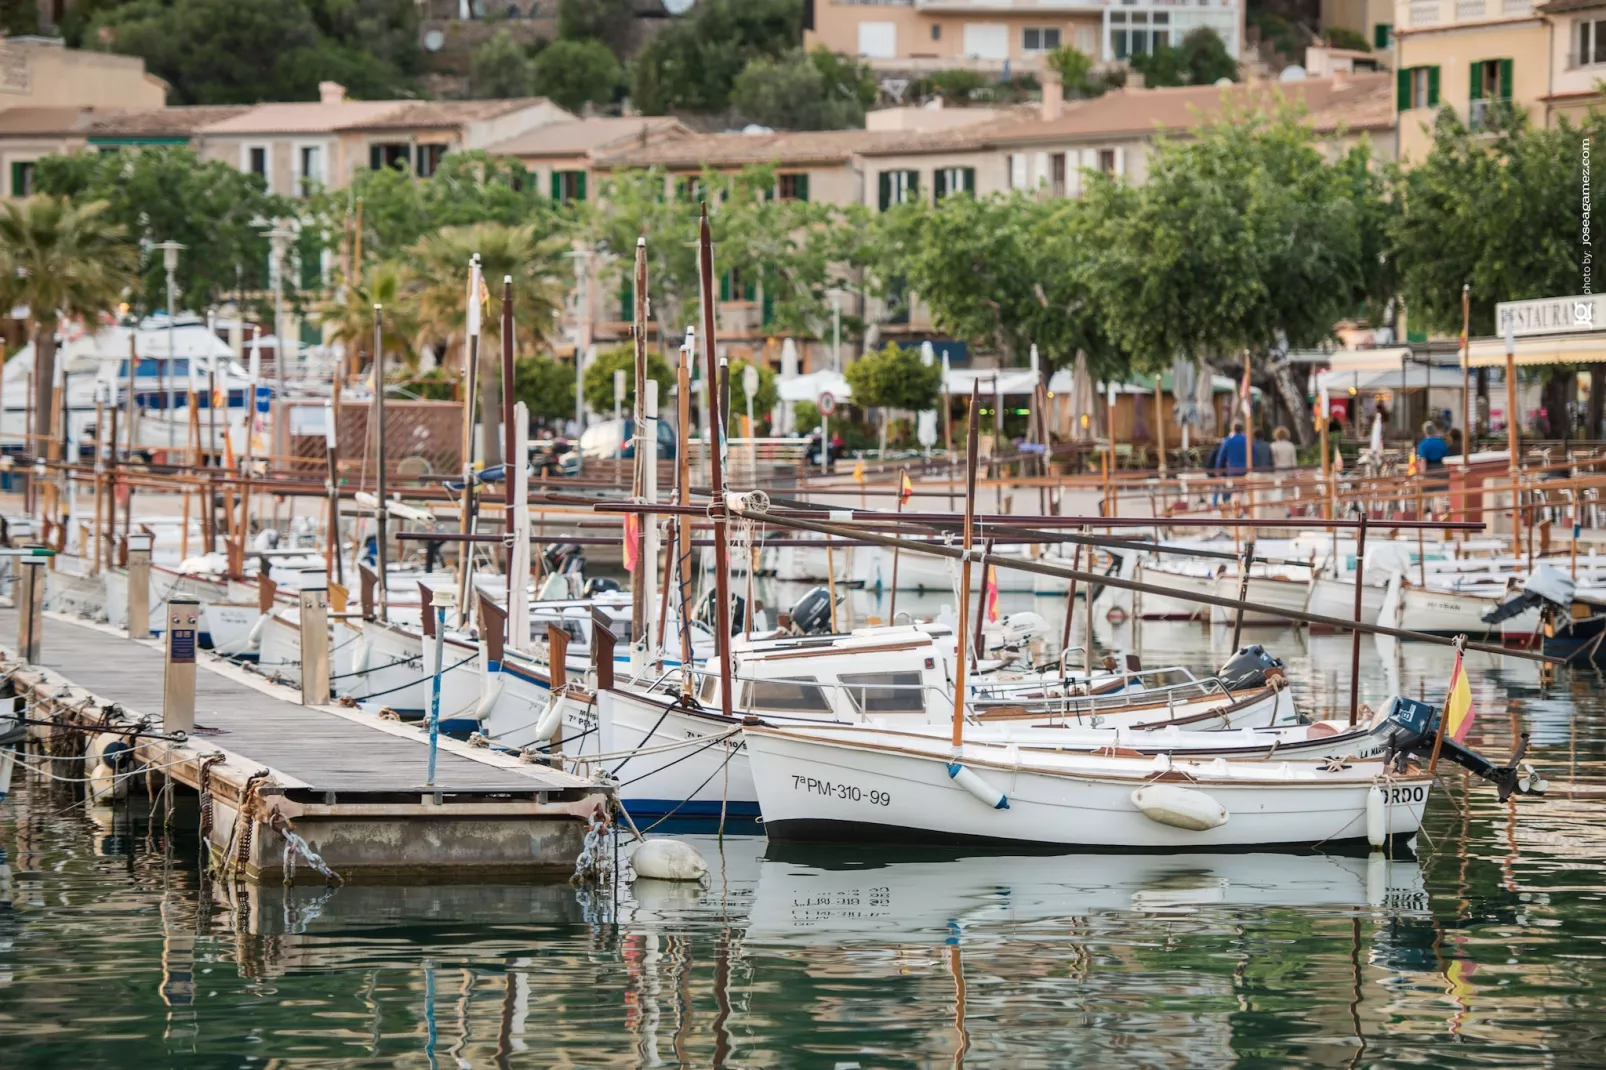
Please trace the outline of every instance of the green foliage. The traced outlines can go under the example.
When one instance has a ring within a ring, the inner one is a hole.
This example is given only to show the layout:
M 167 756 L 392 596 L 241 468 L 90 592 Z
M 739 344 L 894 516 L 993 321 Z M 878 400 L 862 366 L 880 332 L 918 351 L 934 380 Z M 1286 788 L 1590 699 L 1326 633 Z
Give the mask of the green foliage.
M 1271 43 L 1276 52 L 1291 58 L 1303 56 L 1303 49 L 1312 39 L 1310 33 L 1302 26 L 1273 11 L 1256 8 L 1245 11 L 1246 24 L 1257 29 L 1262 40 Z
M 396 0 L 174 0 L 136 0 L 104 11 L 91 25 L 84 39 L 94 47 L 144 57 L 149 71 L 171 83 L 170 104 L 254 103 L 265 100 L 316 100 L 320 80 L 335 80 L 357 97 L 392 97 L 411 92 L 409 74 L 419 67 L 416 16 L 411 4 Z
M 534 65 L 526 51 L 506 30 L 499 30 L 474 50 L 471 56 L 469 85 L 472 96 L 478 98 L 509 98 L 529 95 L 534 76 Z
M 748 121 L 779 129 L 818 130 L 863 127 L 866 108 L 876 100 L 876 85 L 867 67 L 841 58 L 823 47 L 808 55 L 798 48 L 778 58 L 758 57 L 751 61 L 735 81 L 732 100 L 736 108 Z
M 1325 29 L 1324 34 L 1330 47 L 1367 52 L 1372 52 L 1372 45 L 1363 34 L 1350 28 L 1341 26 L 1335 26 Z
M 633 103 L 646 114 L 665 114 L 672 110 L 719 112 L 728 108 L 735 79 L 755 56 L 779 56 L 793 48 L 802 35 L 802 3 L 798 0 L 701 0 L 686 15 L 676 18 L 639 53 L 633 64 Z
M 1060 74 L 1066 99 L 1087 99 L 1100 96 L 1110 87 L 1105 80 L 1093 77 L 1094 58 L 1068 45 L 1063 45 L 1049 52 L 1045 62 Z
M 1209 27 L 1201 27 L 1190 32 L 1178 46 L 1160 46 L 1152 52 L 1131 56 L 1130 66 L 1144 75 L 1145 86 L 1152 87 L 1213 84 L 1221 79 L 1236 80 L 1237 64 L 1228 52 L 1222 39 Z
M 545 96 L 564 108 L 578 113 L 587 103 L 604 104 L 611 102 L 622 81 L 622 70 L 609 47 L 600 40 L 559 40 L 550 44 L 537 55 L 533 64 L 533 86 L 537 95 Z
M 595 39 L 602 40 L 617 52 L 626 44 L 631 23 L 634 17 L 634 3 L 630 0 L 558 0 L 558 35 L 560 39 L 573 41 Z
M 284 218 L 296 214 L 289 201 L 266 193 L 262 180 L 219 161 L 201 162 L 192 150 L 175 147 L 149 147 L 138 152 L 86 153 L 46 157 L 37 161 L 36 184 L 41 192 L 72 198 L 75 202 L 106 201 L 106 218 L 122 227 L 130 237 L 142 243 L 175 240 L 189 247 L 180 255 L 177 278 L 183 304 L 191 308 L 204 308 L 240 291 L 265 288 L 270 251 L 262 228 L 251 225 L 254 219 Z M 160 255 L 145 258 L 132 298 L 134 304 L 147 310 L 165 307 L 165 278 Z
M 39 30 L 39 8 L 36 0 L 0 0 L 0 30 L 7 36 L 37 34 Z
M 856 406 L 890 408 L 915 411 L 934 408 L 940 391 L 942 371 L 940 364 L 924 365 L 917 350 L 890 343 L 881 350 L 865 354 L 846 366 L 844 375 L 853 391 L 852 401 Z
M 807 401 L 799 401 L 792 404 L 793 426 L 798 433 L 805 436 L 811 433 L 821 425 L 821 415 L 815 402 Z
M 126 287 L 133 283 L 136 255 L 126 230 L 116 222 L 106 202 L 95 200 L 76 201 L 41 194 L 20 201 L 12 200 L 0 207 L 0 297 L 12 306 L 27 305 L 30 323 L 51 331 L 62 316 L 92 320 L 113 309 Z
M 1375 217 L 1356 199 L 1369 189 L 1356 177 L 1366 169 L 1368 150 L 1363 145 L 1336 166 L 1328 163 L 1315 135 L 1286 105 L 1273 115 L 1229 110 L 1219 121 L 1198 129 L 1188 141 L 1160 141 L 1150 161 L 1148 182 L 1138 189 L 1095 175 L 1083 204 L 1090 217 L 1087 239 L 1095 253 L 1084 266 L 1094 305 L 1118 344 L 1141 370 L 1159 370 L 1179 355 L 1207 358 L 1242 352 L 1266 353 L 1284 341 L 1292 347 L 1309 347 L 1328 337 L 1335 321 L 1356 312 L 1381 284 L 1381 266 L 1366 259 Z
M 627 417 L 635 403 L 635 384 L 634 379 L 635 355 L 633 346 L 625 345 L 601 351 L 585 366 L 583 388 L 586 404 L 597 413 L 612 414 L 614 406 L 614 372 L 620 370 L 625 372 L 625 397 L 621 407 Z M 648 351 L 646 376 L 658 382 L 661 403 L 667 400 L 674 377 L 666 361 L 659 354 Z M 570 388 L 571 412 L 573 382 L 571 374 Z
M 759 380 L 752 407 L 755 434 L 768 433 L 771 412 L 779 402 L 779 392 L 775 374 L 767 365 L 760 363 L 752 365 L 758 370 Z M 732 436 L 745 436 L 745 418 L 748 410 L 744 384 L 745 369 L 751 362 L 737 358 L 729 364 L 730 408 L 728 415 L 728 433 Z
M 539 191 L 518 162 L 477 151 L 447 153 L 434 177 L 422 181 L 397 169 L 358 170 L 347 189 L 317 193 L 309 202 L 310 214 L 320 219 L 331 232 L 342 232 L 348 217 L 354 217 L 357 198 L 363 199 L 364 256 L 394 257 L 426 235 L 445 227 L 492 223 L 513 226 L 529 223 L 542 233 L 559 233 L 567 224 L 558 207 Z
M 572 415 L 574 407 L 575 379 L 573 364 L 531 354 L 515 361 L 515 398 L 527 405 L 531 417 L 544 421 L 561 421 Z
M 386 380 L 393 388 L 398 387 L 422 400 L 447 401 L 458 400 L 457 393 L 461 378 L 454 371 L 443 366 L 437 366 L 424 372 L 408 373 L 399 378 L 387 370 Z
M 1459 333 L 1462 324 L 1461 288 L 1469 283 L 1473 334 L 1495 334 L 1495 302 L 1584 292 L 1580 260 L 1579 195 L 1584 142 L 1599 146 L 1606 135 L 1606 116 L 1592 111 L 1579 126 L 1563 120 L 1554 129 L 1535 129 L 1508 108 L 1475 134 L 1464 128 L 1447 109 L 1437 118 L 1434 145 L 1425 159 L 1409 170 L 1394 169 L 1391 185 L 1397 211 L 1389 232 L 1400 262 L 1400 287 L 1412 329 Z

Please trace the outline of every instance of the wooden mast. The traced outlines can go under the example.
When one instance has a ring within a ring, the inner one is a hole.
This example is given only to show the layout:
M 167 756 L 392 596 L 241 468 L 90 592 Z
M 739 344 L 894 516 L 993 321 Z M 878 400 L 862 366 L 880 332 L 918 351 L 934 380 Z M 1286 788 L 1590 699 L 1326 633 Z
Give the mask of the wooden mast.
M 726 435 L 724 423 L 723 398 L 719 396 L 711 234 L 706 202 L 702 208 L 699 231 L 699 259 L 702 317 L 702 343 L 709 423 L 704 436 L 709 455 L 715 559 L 717 639 L 719 644 L 721 712 L 728 718 L 732 713 L 731 681 L 732 677 L 728 537 L 722 452 Z
M 962 746 L 963 721 L 965 708 L 966 668 L 968 659 L 966 649 L 966 625 L 968 621 L 971 578 L 971 558 L 974 528 L 978 445 L 979 381 L 973 381 L 967 420 L 966 483 L 965 510 L 962 532 L 962 545 L 964 553 L 961 564 L 960 602 L 957 626 L 955 630 L 956 648 L 952 744 L 956 751 Z

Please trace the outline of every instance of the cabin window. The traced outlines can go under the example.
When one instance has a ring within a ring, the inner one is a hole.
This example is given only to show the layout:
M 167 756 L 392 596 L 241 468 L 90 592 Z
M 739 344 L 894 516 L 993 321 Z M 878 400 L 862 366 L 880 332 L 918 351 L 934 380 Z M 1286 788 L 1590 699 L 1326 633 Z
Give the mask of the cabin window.
M 851 700 L 861 714 L 868 715 L 887 713 L 915 713 L 925 711 L 921 674 L 917 672 L 894 672 L 890 673 L 871 673 L 843 674 L 840 678 Z
M 831 708 L 823 691 L 813 677 L 799 677 L 783 680 L 745 681 L 743 689 L 743 706 L 750 709 L 758 709 L 779 712 L 807 712 L 830 713 Z

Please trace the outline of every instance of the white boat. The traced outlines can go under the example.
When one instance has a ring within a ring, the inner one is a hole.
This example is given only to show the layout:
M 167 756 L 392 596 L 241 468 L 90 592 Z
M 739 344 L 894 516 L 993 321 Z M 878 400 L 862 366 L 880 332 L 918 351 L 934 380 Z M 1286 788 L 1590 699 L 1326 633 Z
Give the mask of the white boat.
M 1258 605 L 1301 612 L 1306 608 L 1308 589 L 1307 582 L 1286 577 L 1251 573 L 1243 599 Z M 1223 573 L 1216 578 L 1214 593 L 1216 598 L 1239 600 L 1241 576 L 1234 573 Z M 1288 617 L 1269 612 L 1245 611 L 1242 618 L 1243 625 L 1271 625 L 1288 626 L 1293 623 Z M 1211 624 L 1230 626 L 1234 624 L 1235 611 L 1213 604 L 1209 607 Z
M 1308 613 L 1349 620 L 1354 620 L 1355 579 L 1335 579 L 1322 575 L 1313 575 L 1308 584 L 1308 596 L 1305 608 Z M 1362 583 L 1362 614 L 1360 619 L 1364 622 L 1376 621 L 1383 605 L 1385 589 L 1381 583 Z M 1335 630 L 1327 626 L 1312 625 L 1312 631 L 1329 632 Z
M 1509 596 L 1504 592 L 1486 595 L 1467 592 L 1454 592 L 1410 585 L 1395 573 L 1385 594 L 1384 603 L 1379 612 L 1378 623 L 1402 629 L 1442 636 L 1466 635 L 1475 640 L 1528 645 L 1539 640 L 1540 615 L 1538 608 L 1530 608 L 1501 624 L 1490 625 L 1484 622 L 1483 617 L 1504 603 Z
M 921 734 L 851 726 L 758 725 L 742 729 L 768 837 L 776 841 L 1006 844 L 1044 847 L 1197 850 L 1256 847 L 1308 847 L 1413 835 L 1420 827 L 1431 781 L 1421 769 L 1386 776 L 1382 763 L 1261 762 L 1091 756 L 1016 746 L 966 742 L 957 756 L 946 741 Z

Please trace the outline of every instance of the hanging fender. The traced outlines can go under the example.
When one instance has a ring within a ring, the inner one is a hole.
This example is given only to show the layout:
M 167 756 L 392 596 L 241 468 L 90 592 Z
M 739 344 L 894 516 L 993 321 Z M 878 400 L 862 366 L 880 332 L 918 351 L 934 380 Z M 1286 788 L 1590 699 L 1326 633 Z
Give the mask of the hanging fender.
M 253 625 L 248 635 L 246 644 L 248 649 L 260 649 L 262 635 L 270 615 L 266 614 L 261 614 Z
M 1224 825 L 1229 819 L 1229 812 L 1218 800 L 1203 791 L 1166 784 L 1151 784 L 1133 792 L 1131 798 L 1134 805 L 1145 817 L 1160 824 L 1191 831 L 1204 831 Z
M 957 762 L 951 762 L 946 765 L 947 774 L 954 783 L 991 808 L 999 810 L 1009 809 L 1008 796 L 995 788 L 982 777 Z
M 1366 833 L 1368 842 L 1371 847 L 1380 848 L 1385 845 L 1388 835 L 1388 817 L 1384 792 L 1374 783 L 1368 790 L 1366 805 Z
M 549 693 L 546 705 L 541 717 L 535 726 L 534 735 L 534 740 L 549 740 L 561 723 L 563 708 L 563 696 L 558 692 L 554 691 Z
M 488 674 L 484 682 L 482 693 L 474 713 L 474 717 L 481 722 L 485 721 L 493 711 L 502 693 L 504 685 L 503 674 L 499 670 Z

